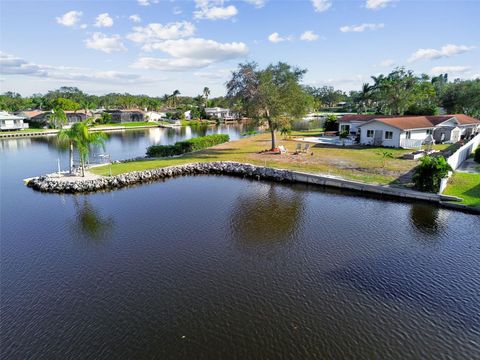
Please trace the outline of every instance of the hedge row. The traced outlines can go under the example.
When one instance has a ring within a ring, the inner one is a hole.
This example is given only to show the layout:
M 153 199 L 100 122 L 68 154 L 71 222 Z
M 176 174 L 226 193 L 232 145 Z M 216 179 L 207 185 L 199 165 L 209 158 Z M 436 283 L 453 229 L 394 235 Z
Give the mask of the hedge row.
M 229 140 L 229 135 L 223 134 L 216 134 L 207 136 L 194 138 L 188 140 L 177 142 L 173 145 L 153 145 L 147 148 L 147 157 L 166 157 L 170 156 L 179 155 L 186 153 L 200 150 L 223 143 L 228 142 Z

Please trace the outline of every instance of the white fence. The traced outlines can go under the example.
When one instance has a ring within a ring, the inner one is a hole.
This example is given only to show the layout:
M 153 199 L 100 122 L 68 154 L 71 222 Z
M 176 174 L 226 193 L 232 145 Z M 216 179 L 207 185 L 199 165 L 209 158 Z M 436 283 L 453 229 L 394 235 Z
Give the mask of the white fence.
M 477 134 L 474 138 L 460 148 L 447 159 L 448 164 L 455 170 L 469 157 L 480 144 L 480 134 Z M 452 175 L 449 173 L 448 177 L 441 180 L 439 195 L 445 190 L 447 185 L 449 177 Z
M 416 149 L 420 150 L 422 148 L 422 144 L 423 140 L 415 139 L 400 139 L 400 147 L 406 149 Z

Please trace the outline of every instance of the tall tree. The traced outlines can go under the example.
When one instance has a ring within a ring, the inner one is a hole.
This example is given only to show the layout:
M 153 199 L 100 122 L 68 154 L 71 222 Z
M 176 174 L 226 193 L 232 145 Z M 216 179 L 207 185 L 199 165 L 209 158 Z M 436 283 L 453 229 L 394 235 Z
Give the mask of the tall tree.
M 208 107 L 208 98 L 210 94 L 210 89 L 208 87 L 204 87 L 203 91 L 203 95 L 205 99 L 205 107 Z
M 102 132 L 91 132 L 89 129 L 91 123 L 90 119 L 82 122 L 74 123 L 70 129 L 65 129 L 59 132 L 58 136 L 60 139 L 68 141 L 70 149 L 69 156 L 70 173 L 73 173 L 73 159 L 74 145 L 77 149 L 81 162 L 82 176 L 85 176 L 85 163 L 88 158 L 91 145 L 99 145 L 105 148 L 105 140 L 107 139 L 107 135 Z
M 232 73 L 232 77 L 227 83 L 227 97 L 238 104 L 245 114 L 260 122 L 267 122 L 271 135 L 271 145 L 272 149 L 276 148 L 276 141 L 275 134 L 278 129 L 291 123 L 293 119 L 298 118 L 305 114 L 312 103 L 312 98 L 304 89 L 300 83 L 306 71 L 281 62 L 270 65 L 263 70 L 259 69 L 257 63 L 252 62 L 240 64 L 237 70 Z
M 181 94 L 179 90 L 175 90 L 172 94 L 171 96 L 172 102 L 174 107 L 178 106 L 177 105 L 178 96 Z

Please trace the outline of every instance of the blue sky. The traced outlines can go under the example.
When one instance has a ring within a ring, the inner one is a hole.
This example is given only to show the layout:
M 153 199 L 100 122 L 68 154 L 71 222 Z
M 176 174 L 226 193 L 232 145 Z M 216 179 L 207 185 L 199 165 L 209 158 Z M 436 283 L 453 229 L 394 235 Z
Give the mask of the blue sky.
M 186 95 L 198 95 L 206 85 L 211 89 L 213 96 L 225 95 L 224 83 L 240 61 L 253 60 L 263 66 L 273 62 L 284 61 L 308 70 L 304 82 L 315 86 L 332 85 L 343 90 L 357 89 L 373 75 L 387 72 L 397 66 L 404 66 L 419 73 L 433 74 L 448 72 L 451 78 L 458 77 L 468 79 L 480 77 L 480 31 L 478 25 L 480 1 L 334 0 L 306 0 L 302 1 L 254 0 L 233 1 L 209 0 L 184 1 L 172 0 L 120 0 L 48 1 L 0 0 L 0 74 L 1 91 L 14 91 L 27 95 L 66 86 L 76 86 L 89 93 L 126 92 L 159 96 L 177 89 Z

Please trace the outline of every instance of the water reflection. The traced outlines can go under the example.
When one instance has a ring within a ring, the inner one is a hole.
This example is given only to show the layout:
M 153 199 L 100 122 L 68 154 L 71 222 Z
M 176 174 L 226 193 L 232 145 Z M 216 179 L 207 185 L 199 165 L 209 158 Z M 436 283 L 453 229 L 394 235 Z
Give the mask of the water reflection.
M 447 222 L 442 217 L 442 209 L 439 209 L 438 207 L 427 204 L 417 203 L 412 203 L 410 207 L 410 221 L 414 228 L 422 233 L 430 235 L 436 235 L 443 230 L 444 224 Z
M 76 238 L 83 237 L 90 244 L 96 244 L 98 245 L 104 243 L 111 236 L 115 223 L 113 216 L 104 217 L 97 209 L 95 209 L 86 196 L 73 196 L 73 203 L 76 214 L 74 219 L 69 219 L 71 229 Z
M 292 236 L 303 221 L 302 217 L 304 216 L 303 192 L 277 184 L 276 183 L 265 183 L 255 184 L 251 191 L 240 194 L 236 199 L 230 215 L 230 231 L 237 241 L 245 245 L 265 245 L 269 244 L 282 243 Z

